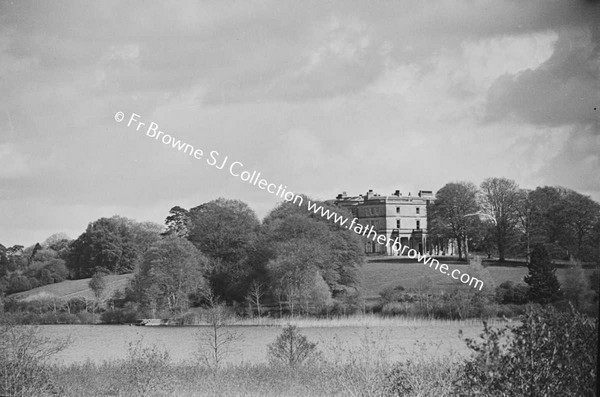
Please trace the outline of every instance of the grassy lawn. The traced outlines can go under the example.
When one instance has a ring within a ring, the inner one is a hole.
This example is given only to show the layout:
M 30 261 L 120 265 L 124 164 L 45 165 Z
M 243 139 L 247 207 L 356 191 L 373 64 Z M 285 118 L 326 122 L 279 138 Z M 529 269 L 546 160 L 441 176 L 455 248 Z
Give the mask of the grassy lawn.
M 420 285 L 431 285 L 439 289 L 450 289 L 461 283 L 449 277 L 432 268 L 411 260 L 391 257 L 370 257 L 362 269 L 362 274 L 365 297 L 372 299 L 378 297 L 380 291 L 387 287 L 400 285 L 407 289 L 416 287 Z M 520 266 L 516 266 L 512 261 L 506 266 L 497 266 L 495 261 L 493 265 L 486 268 L 497 286 L 505 281 L 511 281 L 515 283 L 523 283 L 523 277 L 529 272 L 524 263 Z M 445 261 L 439 261 L 443 263 L 448 263 L 450 271 L 455 268 L 463 272 L 469 273 L 469 265 L 456 263 L 449 260 Z M 559 281 L 563 282 L 569 269 L 565 268 L 558 268 L 556 272 Z M 593 269 L 583 269 L 586 275 L 592 274 Z

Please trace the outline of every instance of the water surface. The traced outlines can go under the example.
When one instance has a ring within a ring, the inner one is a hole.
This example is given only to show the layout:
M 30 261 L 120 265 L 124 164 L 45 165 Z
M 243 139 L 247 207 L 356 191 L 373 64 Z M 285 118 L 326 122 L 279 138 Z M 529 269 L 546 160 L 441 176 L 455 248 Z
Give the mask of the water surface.
M 416 354 L 437 355 L 451 354 L 457 357 L 468 355 L 469 351 L 464 342 L 458 337 L 459 329 L 463 331 L 463 337 L 477 337 L 483 326 L 448 322 L 414 326 L 350 327 L 319 327 L 301 328 L 301 332 L 314 342 L 327 358 L 332 360 L 344 358 L 350 353 L 360 351 L 361 355 L 385 355 L 392 360 L 403 360 Z M 114 325 L 46 325 L 40 327 L 42 335 L 54 338 L 70 336 L 73 342 L 69 347 L 55 356 L 53 360 L 66 364 L 90 360 L 97 363 L 107 360 L 121 359 L 126 357 L 128 344 L 142 338 L 144 346 L 155 346 L 167 350 L 174 362 L 182 362 L 194 360 L 199 349 L 199 338 L 208 331 L 207 327 L 190 326 L 178 327 L 145 327 Z M 228 329 L 240 334 L 243 339 L 231 345 L 233 352 L 226 360 L 232 363 L 254 363 L 266 361 L 268 344 L 273 342 L 281 332 L 281 327 L 253 326 L 233 326 Z

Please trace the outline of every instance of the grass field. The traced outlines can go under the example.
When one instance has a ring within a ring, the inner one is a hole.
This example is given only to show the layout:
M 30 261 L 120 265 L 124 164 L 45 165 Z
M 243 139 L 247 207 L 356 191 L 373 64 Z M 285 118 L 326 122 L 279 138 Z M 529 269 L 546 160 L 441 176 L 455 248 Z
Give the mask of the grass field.
M 405 260 L 392 257 L 370 257 L 362 269 L 362 281 L 365 297 L 370 300 L 379 296 L 379 292 L 386 288 L 400 285 L 407 289 L 416 287 L 420 285 L 429 286 L 439 289 L 448 289 L 462 284 L 457 280 L 453 279 L 432 268 L 415 262 L 411 263 Z M 515 283 L 523 283 L 523 278 L 528 272 L 527 266 L 515 266 L 512 262 L 509 266 L 490 266 L 486 268 L 495 284 L 494 288 L 505 281 L 511 281 Z M 452 264 L 448 260 L 449 270 L 458 269 L 462 272 L 470 273 L 468 264 Z M 559 281 L 563 282 L 569 269 L 560 267 L 556 272 Z M 586 275 L 592 274 L 593 269 L 583 269 Z
M 378 298 L 380 292 L 387 287 L 393 287 L 400 285 L 407 289 L 424 286 L 447 290 L 461 285 L 459 281 L 453 279 L 428 266 L 395 257 L 370 257 L 361 270 L 362 284 L 365 297 L 372 300 Z M 43 286 L 24 292 L 12 295 L 20 299 L 33 299 L 37 297 L 71 298 L 78 297 L 93 298 L 93 294 L 88 286 L 89 278 L 79 280 L 68 280 L 60 283 Z M 523 283 L 523 278 L 528 271 L 524 264 L 510 262 L 507 266 L 490 266 L 486 267 L 495 284 L 494 288 L 505 281 L 511 281 L 515 283 Z M 105 293 L 108 297 L 117 289 L 123 290 L 133 274 L 107 276 L 107 288 Z M 450 272 L 454 269 L 458 269 L 463 273 L 472 273 L 468 264 L 460 264 L 452 260 L 444 261 L 440 263 L 448 263 Z M 558 268 L 556 273 L 559 281 L 563 282 L 569 269 L 565 268 Z M 584 269 L 585 273 L 589 275 L 594 269 Z
M 78 297 L 93 299 L 94 297 L 92 290 L 88 286 L 90 279 L 71 280 L 67 280 L 59 283 L 47 285 L 35 288 L 31 290 L 11 295 L 19 299 L 30 300 L 38 298 L 61 298 L 68 299 Z M 110 296 L 116 289 L 124 290 L 128 282 L 133 276 L 133 274 L 125 274 L 123 275 L 112 275 L 106 276 L 106 286 L 105 295 Z

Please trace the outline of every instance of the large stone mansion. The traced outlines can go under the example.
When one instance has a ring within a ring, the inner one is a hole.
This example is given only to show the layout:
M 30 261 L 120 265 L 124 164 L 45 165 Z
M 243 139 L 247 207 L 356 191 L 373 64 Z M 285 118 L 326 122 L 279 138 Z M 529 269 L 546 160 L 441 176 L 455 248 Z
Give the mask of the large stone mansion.
M 335 200 L 328 201 L 349 210 L 357 218 L 360 224 L 368 227 L 372 226 L 378 235 L 383 235 L 392 240 L 399 237 L 402 245 L 413 248 L 422 253 L 429 250 L 427 238 L 427 207 L 435 199 L 432 191 L 421 190 L 416 196 L 409 194 L 405 196 L 398 189 L 391 196 L 382 196 L 370 190 L 364 195 L 349 196 L 344 192 L 338 195 Z M 365 252 L 393 255 L 398 254 L 391 248 L 377 243 L 369 239 L 365 239 Z

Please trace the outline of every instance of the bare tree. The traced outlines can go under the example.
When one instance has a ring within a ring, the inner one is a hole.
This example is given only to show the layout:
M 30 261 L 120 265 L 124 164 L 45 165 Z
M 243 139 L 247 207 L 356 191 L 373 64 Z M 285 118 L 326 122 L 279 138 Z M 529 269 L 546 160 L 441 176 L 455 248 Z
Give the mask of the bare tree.
M 100 308 L 101 305 L 104 300 L 104 296 L 107 285 L 106 282 L 105 273 L 97 271 L 92 277 L 88 284 L 94 295 L 95 301 L 92 306 L 92 310 L 93 320 L 95 323 L 95 316 L 96 308 Z
M 499 256 L 499 261 L 505 261 L 505 254 L 509 244 L 511 233 L 515 231 L 519 218 L 518 212 L 521 201 L 521 195 L 519 192 L 519 188 L 515 181 L 504 178 L 487 178 L 481 185 L 481 194 L 480 199 L 483 212 L 492 221 L 495 230 L 497 247 Z
M 263 284 L 255 280 L 254 280 L 250 287 L 248 298 L 250 302 L 256 306 L 259 318 L 261 318 L 261 312 L 262 314 L 261 305 L 261 300 L 264 294 L 264 288 Z
M 242 340 L 241 334 L 231 329 L 232 315 L 228 311 L 226 306 L 220 302 L 218 298 L 210 288 L 205 294 L 205 298 L 207 306 L 205 317 L 208 327 L 201 330 L 198 336 L 199 344 L 199 360 L 217 372 L 224 359 L 235 352 L 233 345 Z

